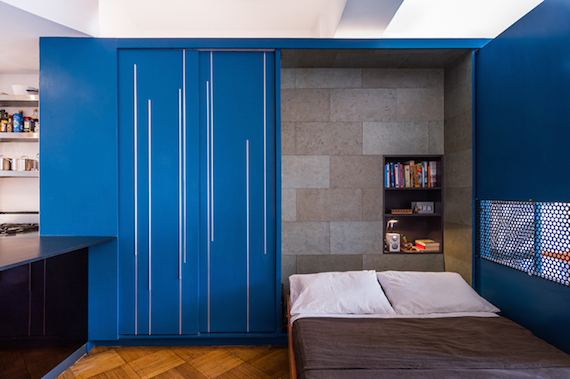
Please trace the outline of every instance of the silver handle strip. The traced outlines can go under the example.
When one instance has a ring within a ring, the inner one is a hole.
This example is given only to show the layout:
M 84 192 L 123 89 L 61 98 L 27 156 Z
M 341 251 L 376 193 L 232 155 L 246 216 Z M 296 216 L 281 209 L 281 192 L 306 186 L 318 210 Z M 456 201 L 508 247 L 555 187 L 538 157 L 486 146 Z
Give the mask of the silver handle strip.
M 249 289 L 250 269 L 250 264 L 249 260 L 250 254 L 250 157 L 249 140 L 246 140 L 246 263 L 247 267 L 246 271 L 246 276 L 247 302 L 246 306 L 247 310 L 247 326 L 246 331 L 249 332 L 250 306 L 250 293 Z
M 267 254 L 267 100 L 266 91 L 267 93 L 266 72 L 266 54 L 264 51 L 263 56 L 263 67 L 264 65 L 263 79 L 264 105 L 263 103 L 264 113 L 264 174 L 264 193 L 263 216 L 263 223 L 264 235 L 263 239 L 264 247 L 264 254 Z
M 179 335 L 183 334 L 182 333 L 182 280 L 179 280 Z
M 179 184 L 178 182 L 179 190 L 179 229 L 178 264 L 179 265 L 178 272 L 178 279 L 181 280 L 182 278 L 182 261 L 183 239 L 183 213 L 182 209 L 183 205 L 183 195 L 182 166 L 182 102 L 182 92 L 179 88 L 179 110 L 178 119 L 179 123 L 178 140 L 179 144 L 178 149 L 179 157 Z
M 151 308 L 152 310 L 152 300 L 151 291 L 150 289 L 148 293 L 149 301 L 149 328 L 148 335 L 151 335 L 152 317 Z
M 209 81 L 206 81 L 206 119 L 207 134 L 206 132 L 207 142 L 207 161 L 206 159 L 207 168 L 206 172 L 207 178 L 206 184 L 207 188 L 207 210 L 206 214 L 207 218 L 207 331 L 210 332 L 210 247 L 211 240 L 210 233 L 210 215 L 211 210 L 210 205 L 210 100 Z
M 183 89 L 182 93 L 183 119 L 183 163 L 183 226 L 184 234 L 183 241 L 184 263 L 186 263 L 187 259 L 187 230 L 186 226 L 187 220 L 187 187 L 186 166 L 187 158 L 186 125 L 186 68 L 185 61 L 186 49 L 183 52 Z
M 43 329 L 42 327 L 44 337 L 46 334 L 46 306 L 47 280 L 47 261 L 45 258 L 43 261 L 43 267 L 44 271 L 43 282 L 44 289 L 43 294 L 43 311 L 44 309 L 43 316 Z
M 149 310 L 148 308 L 149 316 L 149 335 L 151 335 L 152 310 L 152 299 L 151 295 L 152 281 L 151 273 L 152 269 L 152 179 L 151 152 L 152 154 L 151 145 L 151 101 L 152 100 L 148 99 L 148 176 L 149 206 L 148 240 L 148 282 Z
M 135 63 L 133 68 L 134 76 L 134 84 L 133 88 L 134 98 L 134 256 L 134 302 L 134 334 L 138 335 L 138 136 L 137 132 L 138 126 L 137 91 L 137 66 Z
M 210 166 L 211 172 L 210 178 L 211 182 L 210 188 L 211 192 L 211 241 L 214 242 L 214 93 L 213 70 L 213 53 L 211 50 L 210 55 L 210 80 L 211 86 L 210 97 L 211 95 L 210 104 L 210 111 L 211 113 L 210 118 L 211 126 L 210 131 L 211 135 L 210 142 L 211 146 L 210 151 L 210 156 L 211 162 Z
M 151 291 L 151 284 L 152 248 L 152 168 L 151 164 L 152 160 L 151 139 L 151 101 L 152 100 L 148 99 L 148 193 L 149 191 L 148 200 L 149 205 L 148 214 L 149 219 L 148 226 L 148 290 Z M 150 313 L 150 306 L 149 311 Z

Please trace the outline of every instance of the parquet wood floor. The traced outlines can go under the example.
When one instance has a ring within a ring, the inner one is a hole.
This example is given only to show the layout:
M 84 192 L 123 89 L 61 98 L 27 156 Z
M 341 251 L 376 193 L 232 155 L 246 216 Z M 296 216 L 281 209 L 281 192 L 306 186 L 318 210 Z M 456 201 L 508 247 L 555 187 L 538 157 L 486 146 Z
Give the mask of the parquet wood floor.
M 95 347 L 90 352 L 62 374 L 58 379 L 144 379 L 148 378 L 165 379 L 209 379 L 213 378 L 224 379 L 289 379 L 288 354 L 287 347 L 280 346 L 153 346 L 151 347 Z

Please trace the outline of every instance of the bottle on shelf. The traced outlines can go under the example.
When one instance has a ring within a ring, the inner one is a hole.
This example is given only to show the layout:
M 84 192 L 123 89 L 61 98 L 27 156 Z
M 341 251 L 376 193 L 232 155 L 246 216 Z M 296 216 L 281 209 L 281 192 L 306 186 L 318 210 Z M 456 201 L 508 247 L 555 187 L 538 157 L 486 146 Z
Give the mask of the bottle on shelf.
M 31 117 L 32 121 L 31 127 L 30 131 L 35 132 L 39 132 L 39 116 L 38 109 L 33 109 L 33 112 Z
M 20 112 L 14 114 L 13 117 L 13 132 L 17 133 L 22 132 L 23 132 L 23 110 L 18 111 Z

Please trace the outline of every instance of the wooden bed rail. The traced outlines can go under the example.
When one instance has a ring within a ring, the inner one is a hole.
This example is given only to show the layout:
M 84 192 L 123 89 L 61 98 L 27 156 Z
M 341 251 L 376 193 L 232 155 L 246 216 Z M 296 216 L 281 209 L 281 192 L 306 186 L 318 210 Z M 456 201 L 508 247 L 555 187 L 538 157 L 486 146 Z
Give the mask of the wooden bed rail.
M 293 347 L 292 336 L 291 314 L 290 311 L 290 298 L 288 294 L 287 299 L 287 320 L 288 340 L 289 362 L 290 379 L 297 379 L 295 360 Z

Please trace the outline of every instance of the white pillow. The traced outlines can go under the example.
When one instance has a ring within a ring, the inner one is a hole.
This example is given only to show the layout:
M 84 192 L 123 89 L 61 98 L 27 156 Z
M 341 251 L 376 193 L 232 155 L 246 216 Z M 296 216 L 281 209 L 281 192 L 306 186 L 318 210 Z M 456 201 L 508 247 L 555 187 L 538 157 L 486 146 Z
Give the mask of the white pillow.
M 351 272 L 328 272 L 315 274 L 295 275 L 290 276 L 290 286 L 291 314 L 299 314 L 303 313 L 318 314 L 395 314 L 377 280 L 375 271 L 353 271 Z
M 396 313 L 403 315 L 460 312 L 498 312 L 501 311 L 483 298 L 472 288 L 467 284 L 459 274 L 451 272 L 413 272 L 386 271 L 376 273 L 381 284 Z

